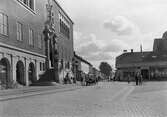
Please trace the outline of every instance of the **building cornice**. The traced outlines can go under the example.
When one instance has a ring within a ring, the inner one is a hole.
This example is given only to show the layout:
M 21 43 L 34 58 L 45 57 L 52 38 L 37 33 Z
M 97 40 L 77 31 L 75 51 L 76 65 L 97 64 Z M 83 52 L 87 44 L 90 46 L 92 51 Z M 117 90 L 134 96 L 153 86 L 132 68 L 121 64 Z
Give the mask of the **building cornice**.
M 73 25 L 74 23 L 72 20 L 64 10 L 56 0 L 53 0 L 61 10 L 65 15 L 72 23 Z
M 29 54 L 40 57 L 45 58 L 47 57 L 44 55 L 33 52 L 23 49 L 19 48 L 9 45 L 5 44 L 0 42 L 0 47 L 2 47 L 13 50 L 25 53 Z
M 122 64 L 118 64 L 117 63 L 116 68 L 120 68 L 131 67 L 138 67 L 147 66 L 151 67 L 156 66 L 165 66 L 163 65 L 167 66 L 167 61 L 160 61 L 158 62 L 150 62 L 136 63 Z

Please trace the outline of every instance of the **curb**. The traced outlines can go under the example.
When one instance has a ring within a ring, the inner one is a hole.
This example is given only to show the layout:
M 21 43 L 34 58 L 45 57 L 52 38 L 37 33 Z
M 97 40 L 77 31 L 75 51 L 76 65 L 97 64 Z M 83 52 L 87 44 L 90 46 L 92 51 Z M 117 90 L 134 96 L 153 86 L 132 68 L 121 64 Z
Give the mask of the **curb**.
M 6 101 L 11 100 L 24 98 L 33 96 L 42 95 L 55 93 L 59 93 L 68 91 L 72 91 L 83 88 L 82 86 L 77 86 L 79 87 L 66 88 L 52 89 L 41 91 L 26 92 L 24 94 L 24 92 L 19 94 L 13 95 L 4 96 L 0 96 L 0 101 Z

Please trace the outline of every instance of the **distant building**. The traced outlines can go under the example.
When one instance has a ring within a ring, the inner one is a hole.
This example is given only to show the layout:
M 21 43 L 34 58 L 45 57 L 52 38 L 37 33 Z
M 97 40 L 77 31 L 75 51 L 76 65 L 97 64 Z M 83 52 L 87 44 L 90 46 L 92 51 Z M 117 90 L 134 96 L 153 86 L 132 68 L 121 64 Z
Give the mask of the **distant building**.
M 87 75 L 91 72 L 93 67 L 92 64 L 87 61 L 75 53 L 74 54 L 73 64 L 73 68 L 74 78 L 75 76 L 76 80 L 81 81 L 81 77 L 85 77 L 85 75 Z
M 125 52 L 116 58 L 116 79 L 119 80 L 127 80 L 127 77 L 129 73 L 134 80 L 135 73 L 138 71 L 140 71 L 141 72 L 144 79 L 147 80 L 167 80 L 167 46 L 166 48 L 167 42 L 167 32 L 165 32 L 162 37 L 163 38 L 157 39 L 155 39 L 154 42 L 153 51 L 143 52 L 132 52 L 134 51 L 129 52 Z

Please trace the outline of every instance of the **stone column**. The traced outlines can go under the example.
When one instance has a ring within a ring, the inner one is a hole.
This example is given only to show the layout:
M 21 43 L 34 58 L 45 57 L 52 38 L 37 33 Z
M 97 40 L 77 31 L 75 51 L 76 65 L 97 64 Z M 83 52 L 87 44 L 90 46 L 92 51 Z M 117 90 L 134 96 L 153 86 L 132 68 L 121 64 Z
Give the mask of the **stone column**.
M 59 66 L 58 68 L 59 63 L 58 50 L 58 48 L 56 38 L 57 37 L 55 33 L 53 36 L 53 61 L 54 65 L 55 77 L 55 81 L 58 82 L 59 82 Z
M 50 62 L 49 64 L 50 56 L 50 41 L 49 36 L 50 30 L 49 32 L 49 28 L 46 24 L 44 31 L 43 31 L 45 43 L 45 49 L 46 61 L 46 65 L 45 63 L 46 67 L 47 71 L 50 67 Z
M 35 74 L 36 80 L 39 80 L 39 72 L 40 72 L 39 68 L 38 64 L 39 66 L 39 63 L 36 59 L 35 62 Z
M 30 60 L 29 62 L 26 58 L 25 60 L 25 80 L 26 86 L 29 86 L 29 68 Z
M 15 82 L 17 82 L 16 75 L 16 65 L 18 60 L 17 57 L 13 56 L 12 55 L 11 67 L 12 67 L 11 72 L 12 70 L 12 80 Z

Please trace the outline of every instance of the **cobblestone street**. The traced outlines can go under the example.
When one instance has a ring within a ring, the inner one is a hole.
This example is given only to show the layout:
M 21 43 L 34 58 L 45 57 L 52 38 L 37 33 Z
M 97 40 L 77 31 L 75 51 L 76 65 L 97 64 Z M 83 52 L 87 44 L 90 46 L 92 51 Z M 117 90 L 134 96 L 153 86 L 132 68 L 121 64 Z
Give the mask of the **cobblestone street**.
M 147 82 L 140 86 L 135 86 L 133 82 L 129 84 L 124 82 L 100 82 L 98 85 L 85 87 L 83 88 L 71 91 L 61 92 L 43 95 L 39 95 L 27 97 L 5 101 L 0 101 L 0 117 L 166 117 L 167 115 L 167 82 Z

